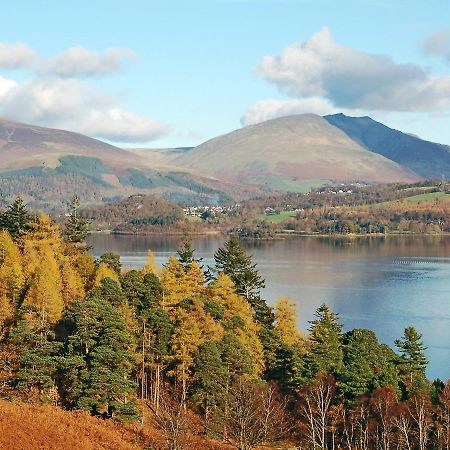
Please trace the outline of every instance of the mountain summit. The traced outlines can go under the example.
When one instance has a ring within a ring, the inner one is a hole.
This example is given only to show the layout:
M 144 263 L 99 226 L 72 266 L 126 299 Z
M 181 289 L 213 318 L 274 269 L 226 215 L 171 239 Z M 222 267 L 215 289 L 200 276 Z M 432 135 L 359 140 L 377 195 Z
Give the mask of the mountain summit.
M 242 128 L 208 141 L 174 159 L 171 163 L 199 174 L 229 181 L 262 184 L 275 189 L 284 190 L 298 190 L 309 185 L 319 184 L 325 181 L 408 182 L 417 181 L 420 177 L 410 170 L 382 155 L 374 153 L 320 116 L 311 114 L 303 114 L 279 118 Z

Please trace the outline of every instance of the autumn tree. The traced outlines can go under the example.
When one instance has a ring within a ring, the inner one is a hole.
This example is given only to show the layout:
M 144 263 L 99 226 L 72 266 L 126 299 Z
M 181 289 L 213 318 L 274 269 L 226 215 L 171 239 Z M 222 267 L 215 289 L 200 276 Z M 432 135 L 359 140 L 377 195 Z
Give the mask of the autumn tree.
M 283 342 L 291 346 L 299 343 L 301 339 L 301 335 L 298 329 L 297 320 L 297 315 L 295 303 L 289 297 L 280 297 L 275 304 L 275 329 L 279 334 Z
M 17 305 L 18 297 L 23 287 L 25 281 L 22 269 L 22 257 L 19 249 L 12 239 L 8 231 L 0 230 L 0 331 L 5 322 L 12 317 L 14 309 Z
M 216 270 L 223 273 L 231 278 L 236 287 L 238 294 L 242 295 L 250 304 L 255 309 L 256 318 L 261 324 L 268 325 L 273 325 L 273 313 L 266 303 L 261 297 L 260 291 L 265 285 L 265 281 L 259 274 L 256 268 L 256 264 L 252 262 L 251 256 L 247 255 L 236 237 L 234 235 L 223 247 L 218 249 L 214 255 Z

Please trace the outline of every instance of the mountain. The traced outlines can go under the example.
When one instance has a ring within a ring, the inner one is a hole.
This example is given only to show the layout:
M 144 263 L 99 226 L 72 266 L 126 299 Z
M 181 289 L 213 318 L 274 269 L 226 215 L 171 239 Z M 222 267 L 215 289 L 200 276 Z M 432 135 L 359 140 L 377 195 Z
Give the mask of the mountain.
M 210 140 L 189 151 L 182 154 L 171 160 L 171 164 L 199 174 L 233 182 L 257 184 L 278 190 L 290 191 L 303 190 L 317 184 L 323 184 L 328 181 L 403 182 L 417 181 L 420 177 L 410 170 L 383 156 L 370 151 L 323 118 L 312 114 L 303 114 L 279 118 L 243 128 Z
M 369 117 L 350 117 L 343 114 L 337 114 L 324 117 L 330 124 L 340 129 L 351 138 L 367 149 L 384 156 L 408 168 L 423 178 L 440 179 L 443 174 L 448 179 L 450 175 L 450 146 L 435 143 L 423 140 L 413 135 L 400 132 L 374 120 Z
M 83 135 L 67 131 L 28 125 L 0 119 L 0 191 L 10 199 L 19 194 L 31 205 L 49 210 L 62 208 L 64 204 L 74 193 L 78 194 L 84 204 L 98 204 L 140 193 L 157 195 L 172 200 L 192 204 L 215 204 L 231 199 L 222 189 L 233 193 L 234 187 L 178 169 L 160 169 L 161 164 L 156 157 L 149 156 L 145 158 L 140 155 Z

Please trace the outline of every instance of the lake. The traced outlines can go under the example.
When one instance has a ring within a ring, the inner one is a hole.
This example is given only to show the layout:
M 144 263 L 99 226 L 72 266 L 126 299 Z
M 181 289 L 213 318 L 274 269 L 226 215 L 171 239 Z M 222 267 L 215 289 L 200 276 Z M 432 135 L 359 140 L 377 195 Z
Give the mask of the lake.
M 306 331 L 317 307 L 324 303 L 328 304 L 339 316 L 345 330 L 356 328 L 369 328 L 375 331 L 380 341 L 392 346 L 395 340 L 401 336 L 405 327 L 412 325 L 422 333 L 430 363 L 427 372 L 429 378 L 449 379 L 450 373 L 450 236 L 389 236 L 366 238 L 291 237 L 284 240 L 264 241 L 243 241 L 245 248 L 251 254 L 266 282 L 263 293 L 270 305 L 278 296 L 290 296 L 298 305 L 300 329 Z M 110 251 L 120 254 L 123 267 L 138 268 L 144 266 L 147 249 L 151 249 L 155 253 L 158 264 L 162 265 L 170 255 L 175 255 L 180 242 L 180 236 L 121 236 L 97 234 L 90 236 L 88 240 L 95 256 Z M 214 251 L 225 242 L 225 236 L 214 236 L 193 237 L 192 243 L 198 257 L 202 257 L 204 264 L 212 265 Z

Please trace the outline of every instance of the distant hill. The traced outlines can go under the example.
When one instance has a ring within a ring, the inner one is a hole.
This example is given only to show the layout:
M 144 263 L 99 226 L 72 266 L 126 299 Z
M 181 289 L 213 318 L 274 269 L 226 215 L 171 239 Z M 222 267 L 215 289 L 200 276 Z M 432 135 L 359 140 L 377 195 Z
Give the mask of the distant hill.
M 130 231 L 136 232 L 139 228 L 157 226 L 167 226 L 184 219 L 184 210 L 175 204 L 151 195 L 133 195 L 126 199 L 116 202 L 91 208 L 85 208 L 80 211 L 81 216 L 91 220 L 96 227 L 105 228 L 112 230 L 125 232 Z
M 303 114 L 279 118 L 243 128 L 210 140 L 187 152 L 181 154 L 172 160 L 171 164 L 197 173 L 204 176 L 212 176 L 218 179 L 243 183 L 257 184 L 281 191 L 296 191 L 307 190 L 310 186 L 323 184 L 329 181 L 404 182 L 418 181 L 419 177 L 412 171 L 383 156 L 371 152 L 320 116 L 309 114 Z
M 68 131 L 33 126 L 0 119 L 0 191 L 10 198 L 20 194 L 33 206 L 49 210 L 62 208 L 67 200 L 75 193 L 79 195 L 83 203 L 98 204 L 140 193 L 157 195 L 175 201 L 192 204 L 214 204 L 229 200 L 229 195 L 223 192 L 219 182 L 195 175 L 179 169 L 160 169 L 161 165 L 156 157 L 145 157 L 86 136 Z M 234 191 L 233 187 L 224 185 L 224 189 L 230 192 Z
M 443 174 L 448 179 L 450 175 L 450 146 L 435 143 L 423 140 L 417 137 L 388 127 L 368 117 L 350 117 L 343 114 L 337 114 L 324 117 L 330 124 L 342 130 L 352 139 L 369 150 L 384 156 L 408 168 L 423 178 L 440 179 Z

